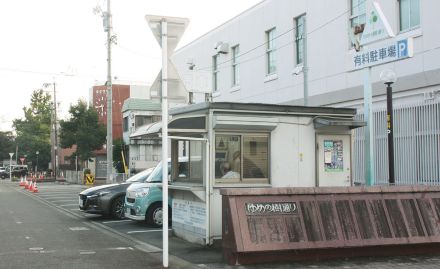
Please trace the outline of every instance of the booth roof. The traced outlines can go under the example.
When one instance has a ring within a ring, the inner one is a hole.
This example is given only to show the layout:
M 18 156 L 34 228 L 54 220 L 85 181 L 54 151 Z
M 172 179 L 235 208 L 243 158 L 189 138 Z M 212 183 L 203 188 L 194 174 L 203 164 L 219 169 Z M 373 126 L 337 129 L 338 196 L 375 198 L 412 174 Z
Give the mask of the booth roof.
M 171 115 L 176 115 L 200 111 L 215 110 L 222 110 L 250 112 L 250 111 L 262 113 L 276 113 L 283 114 L 287 113 L 292 114 L 305 114 L 313 116 L 337 115 L 344 116 L 354 116 L 356 113 L 356 109 L 350 108 L 317 107 L 303 106 L 278 105 L 274 104 L 252 103 L 218 102 L 205 102 L 171 109 L 169 113 Z

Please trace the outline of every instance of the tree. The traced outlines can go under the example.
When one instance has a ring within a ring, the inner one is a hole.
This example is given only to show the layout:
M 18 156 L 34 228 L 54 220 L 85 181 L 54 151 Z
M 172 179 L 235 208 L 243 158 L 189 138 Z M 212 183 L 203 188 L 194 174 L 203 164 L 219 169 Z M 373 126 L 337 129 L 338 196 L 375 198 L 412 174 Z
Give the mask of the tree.
M 83 161 L 87 160 L 94 155 L 92 151 L 101 149 L 106 140 L 106 127 L 98 121 L 98 114 L 93 107 L 88 107 L 86 102 L 83 100 L 78 100 L 77 104 L 70 106 L 69 111 L 70 116 L 69 120 L 60 120 L 60 144 L 62 148 L 70 148 L 74 145 L 77 146 L 75 154 L 79 159 Z
M 0 132 L 0 160 L 9 160 L 10 156 L 9 155 L 10 152 L 14 152 L 15 155 L 15 141 L 12 132 Z
M 23 108 L 24 115 L 24 119 L 15 119 L 13 122 L 13 127 L 16 133 L 16 144 L 18 148 L 18 155 L 22 156 L 26 155 L 28 161 L 32 161 L 33 164 L 36 164 L 37 155 L 36 152 L 39 152 L 38 166 L 44 169 L 47 168 L 51 158 L 51 143 L 50 139 L 51 125 L 51 117 L 53 108 L 53 104 L 51 101 L 51 96 L 40 89 L 34 91 L 31 96 L 30 105 L 31 106 Z

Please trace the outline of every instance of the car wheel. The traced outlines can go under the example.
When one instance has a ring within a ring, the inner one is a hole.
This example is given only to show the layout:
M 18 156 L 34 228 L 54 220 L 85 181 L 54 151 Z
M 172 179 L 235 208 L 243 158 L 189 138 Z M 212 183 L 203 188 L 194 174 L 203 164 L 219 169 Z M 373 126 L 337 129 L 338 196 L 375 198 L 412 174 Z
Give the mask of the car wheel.
M 112 203 L 111 210 L 111 216 L 114 218 L 118 219 L 122 219 L 124 218 L 125 210 L 125 201 L 124 196 L 119 196 L 121 197 L 117 197 Z
M 158 203 L 151 205 L 147 212 L 146 218 L 146 222 L 151 225 L 155 227 L 162 227 L 163 223 L 163 214 L 162 205 L 161 203 Z M 168 216 L 169 214 L 168 222 L 170 226 L 171 224 L 171 208 L 168 208 Z

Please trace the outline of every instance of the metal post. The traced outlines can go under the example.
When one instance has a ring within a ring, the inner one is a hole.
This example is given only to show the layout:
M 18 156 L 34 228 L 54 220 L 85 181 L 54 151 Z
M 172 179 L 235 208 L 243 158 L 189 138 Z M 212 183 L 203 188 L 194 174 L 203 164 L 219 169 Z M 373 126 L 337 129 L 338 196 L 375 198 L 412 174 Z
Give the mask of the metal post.
M 303 19 L 303 68 L 304 90 L 303 88 L 304 94 L 304 106 L 308 106 L 308 70 L 307 51 L 307 34 L 306 21 L 306 17 L 304 14 Z
M 161 32 L 162 54 L 162 94 L 161 98 L 162 102 L 162 171 L 163 199 L 162 197 L 163 220 L 163 266 L 168 268 L 168 129 L 167 122 L 168 124 L 168 119 L 167 80 L 168 58 L 167 35 L 167 22 L 164 18 L 161 23 Z
M 35 171 L 36 169 L 35 173 L 37 174 L 38 172 L 38 163 L 39 151 L 37 151 L 36 154 L 36 167 Z
M 10 176 L 9 178 L 12 182 L 12 158 L 14 154 L 15 153 L 9 153 L 10 157 L 10 161 L 9 166 L 10 174 L 9 172 Z
M 57 180 L 57 172 L 58 160 L 57 149 L 58 145 L 57 132 L 57 109 L 56 90 L 56 86 L 55 79 L 53 83 L 54 99 L 54 172 L 55 180 Z
M 113 182 L 112 172 L 113 162 L 113 149 L 112 145 L 113 143 L 112 138 L 113 140 L 112 129 L 112 89 L 111 66 L 111 55 L 112 35 L 111 37 L 112 26 L 111 9 L 110 0 L 107 0 L 107 13 L 105 14 L 106 18 L 107 27 L 105 30 L 107 33 L 107 66 L 108 70 L 106 86 L 107 86 L 107 147 L 107 179 L 108 183 Z
M 388 145 L 389 175 L 389 182 L 390 186 L 395 184 L 394 168 L 394 153 L 393 132 L 393 115 L 392 94 L 392 88 L 391 86 L 392 82 L 389 82 L 385 83 L 387 86 L 387 131 Z
M 374 141 L 372 119 L 372 99 L 371 74 L 371 66 L 363 69 L 364 105 L 364 119 L 366 123 L 364 137 L 365 135 L 365 148 L 364 152 L 365 166 L 365 181 L 367 186 L 371 186 L 375 184 L 374 171 Z

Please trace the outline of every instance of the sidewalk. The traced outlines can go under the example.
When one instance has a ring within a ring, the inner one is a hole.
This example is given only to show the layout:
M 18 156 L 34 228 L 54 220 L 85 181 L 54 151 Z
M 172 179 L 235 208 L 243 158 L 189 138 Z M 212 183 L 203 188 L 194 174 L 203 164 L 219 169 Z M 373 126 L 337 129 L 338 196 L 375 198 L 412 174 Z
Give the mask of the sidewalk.
M 174 236 L 170 236 L 169 243 L 170 268 L 201 268 L 218 269 L 222 268 L 229 269 L 235 268 L 244 269 L 282 269 L 293 268 L 297 269 L 304 268 L 311 268 L 328 269 L 333 268 L 348 269 L 429 269 L 440 268 L 440 253 L 436 256 L 410 256 L 388 257 L 371 257 L 317 261 L 261 264 L 255 265 L 238 265 L 236 266 L 228 265 L 223 259 L 221 242 L 218 242 L 212 246 L 203 246 L 192 244 Z M 154 246 L 160 248 L 162 247 L 162 238 L 158 237 L 148 243 Z M 191 264 L 187 265 L 182 264 L 182 260 Z M 181 266 L 174 267 L 177 263 Z

